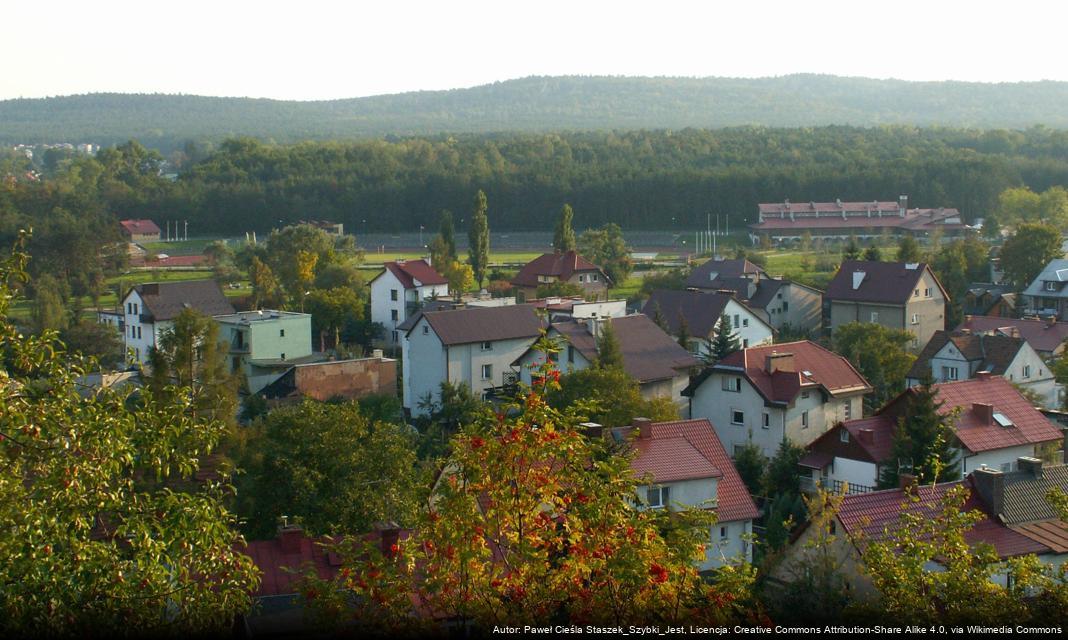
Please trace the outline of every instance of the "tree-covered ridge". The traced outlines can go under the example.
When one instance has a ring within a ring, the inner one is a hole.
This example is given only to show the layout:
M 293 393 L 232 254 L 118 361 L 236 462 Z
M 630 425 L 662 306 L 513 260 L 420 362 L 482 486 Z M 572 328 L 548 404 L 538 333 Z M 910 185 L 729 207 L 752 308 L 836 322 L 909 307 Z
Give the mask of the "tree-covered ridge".
M 1018 83 L 921 82 L 800 74 L 773 78 L 529 77 L 463 89 L 412 92 L 359 98 L 311 102 L 153 94 L 96 94 L 38 99 L 14 99 L 0 102 L 0 142 L 88 142 L 112 144 L 134 137 L 165 150 L 179 147 L 185 139 L 221 139 L 240 134 L 285 141 L 469 132 L 718 127 L 757 125 L 781 127 L 841 125 L 874 126 L 892 124 L 959 126 L 986 128 L 1024 128 L 1038 124 L 1068 128 L 1068 83 L 1051 81 Z

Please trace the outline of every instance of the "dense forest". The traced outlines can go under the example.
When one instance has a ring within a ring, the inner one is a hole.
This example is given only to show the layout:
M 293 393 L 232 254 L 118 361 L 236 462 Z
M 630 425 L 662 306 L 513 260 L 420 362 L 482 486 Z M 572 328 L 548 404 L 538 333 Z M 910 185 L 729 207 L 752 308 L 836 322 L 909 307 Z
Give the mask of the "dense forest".
M 162 160 L 156 152 L 124 144 L 124 154 L 109 148 L 94 159 L 76 157 L 58 162 L 40 183 L 13 182 L 14 193 L 0 193 L 0 219 L 14 220 L 16 209 L 37 226 L 57 207 L 83 218 L 66 200 L 76 191 L 78 199 L 120 218 L 185 219 L 197 232 L 239 235 L 248 230 L 264 231 L 303 219 L 326 219 L 345 223 L 350 232 L 406 231 L 434 225 L 442 208 L 456 212 L 457 222 L 469 215 L 473 193 L 482 188 L 489 198 L 489 222 L 494 231 L 548 230 L 564 202 L 572 204 L 578 230 L 614 222 L 626 229 L 689 230 L 703 226 L 707 213 L 729 214 L 734 229 L 753 219 L 758 202 L 782 201 L 895 199 L 905 193 L 914 207 L 959 207 L 969 220 L 989 214 L 1004 188 L 1026 185 L 1037 191 L 1068 182 L 1068 132 L 1043 128 L 986 131 L 903 127 L 860 128 L 828 127 L 815 129 L 748 128 L 610 133 L 460 135 L 383 141 L 270 144 L 247 138 L 230 139 L 198 161 L 189 160 L 175 182 L 158 175 Z M 19 173 L 13 167 L 26 159 L 8 159 L 8 175 Z
M 64 142 L 114 144 L 133 137 L 166 153 L 181 148 L 186 140 L 218 142 L 228 137 L 249 136 L 282 142 L 454 133 L 575 131 L 579 130 L 716 128 L 751 125 L 785 127 L 838 125 L 873 126 L 896 124 L 989 128 L 1025 128 L 1038 124 L 1059 128 L 1068 127 L 1068 82 L 999 83 L 919 82 L 813 75 L 792 75 L 772 78 L 531 77 L 464 89 L 425 91 L 340 100 L 307 102 L 172 95 L 100 94 L 0 101 L 0 144 Z

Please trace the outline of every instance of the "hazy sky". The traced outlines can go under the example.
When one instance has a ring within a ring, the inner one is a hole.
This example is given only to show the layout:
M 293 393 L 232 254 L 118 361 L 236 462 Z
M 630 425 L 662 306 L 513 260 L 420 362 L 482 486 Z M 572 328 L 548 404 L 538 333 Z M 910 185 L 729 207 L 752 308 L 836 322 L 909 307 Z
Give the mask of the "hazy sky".
M 96 92 L 153 92 L 302 99 L 340 98 L 416 90 L 464 87 L 532 75 L 772 76 L 800 72 L 921 80 L 1013 81 L 1068 78 L 1063 30 L 1068 12 L 1058 2 L 923 0 L 778 1 L 742 0 L 607 2 L 580 0 L 413 1 L 231 0 L 177 0 L 170 2 L 107 0 L 88 1 L 10 0 L 0 10 L 0 99 Z

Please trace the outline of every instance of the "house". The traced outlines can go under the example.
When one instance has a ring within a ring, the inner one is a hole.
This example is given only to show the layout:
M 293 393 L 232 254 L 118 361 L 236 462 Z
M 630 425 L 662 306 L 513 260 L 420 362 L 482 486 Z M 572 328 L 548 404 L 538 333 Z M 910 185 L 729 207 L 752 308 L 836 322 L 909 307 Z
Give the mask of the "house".
M 912 497 L 902 488 L 845 495 L 832 522 L 829 555 L 838 565 L 855 597 L 865 600 L 878 595 L 862 568 L 862 554 L 867 544 L 885 539 L 903 527 L 901 516 L 906 514 L 926 520 L 937 519 L 943 510 L 943 500 L 949 491 L 960 487 L 966 494 L 963 510 L 979 512 L 979 520 L 964 533 L 965 541 L 973 548 L 981 544 L 990 545 L 1001 561 L 1032 554 L 1045 564 L 1056 567 L 1068 559 L 1068 526 L 1056 517 L 1045 498 L 1045 493 L 1055 486 L 1068 491 L 1068 470 L 1062 465 L 1045 467 L 1039 459 L 1021 458 L 1016 462 L 1020 472 L 1004 473 L 989 469 L 979 469 L 963 480 L 909 488 Z M 820 532 L 806 525 L 792 540 L 772 576 L 781 581 L 795 580 L 802 559 L 815 552 L 810 543 Z M 991 576 L 993 581 L 1004 586 L 1009 576 L 1003 572 Z M 940 571 L 939 563 L 932 559 L 925 568 L 930 571 Z
M 120 325 L 124 327 L 124 343 L 128 361 L 134 364 L 146 364 L 151 349 L 158 346 L 160 337 L 172 326 L 172 321 L 184 309 L 189 308 L 208 316 L 234 313 L 234 308 L 226 298 L 217 283 L 211 280 L 149 283 L 136 285 L 130 289 L 122 299 L 123 318 Z
M 440 384 L 446 381 L 456 384 L 465 384 L 476 394 L 483 395 L 518 382 L 518 374 L 511 366 L 541 334 L 544 325 L 532 304 L 492 307 L 478 307 L 424 312 L 405 334 L 402 344 L 403 407 L 414 415 L 426 414 L 425 400 L 436 401 L 440 396 Z
M 876 240 L 885 234 L 923 238 L 939 230 L 945 237 L 960 236 L 973 230 L 964 224 L 960 212 L 952 208 L 924 209 L 908 209 L 908 197 L 902 194 L 897 201 L 844 202 L 839 199 L 834 202 L 780 203 L 762 203 L 758 205 L 757 222 L 749 225 L 749 236 L 755 246 L 765 237 L 772 242 L 783 244 L 799 244 L 807 233 L 810 239 L 826 242 L 845 241 L 851 238 L 864 242 Z
M 991 316 L 997 317 L 1012 318 L 1017 317 L 1017 294 L 1004 284 L 982 283 L 970 283 L 961 304 L 962 312 L 966 315 Z
M 675 505 L 710 509 L 716 513 L 717 519 L 710 532 L 705 558 L 699 565 L 699 570 L 710 570 L 738 560 L 752 561 L 752 523 L 759 513 L 745 485 L 708 420 L 702 419 L 655 423 L 639 417 L 633 425 L 610 430 L 611 435 L 618 443 L 626 443 L 635 454 L 631 462 L 632 471 L 640 478 L 647 478 L 650 484 L 640 487 L 638 502 L 646 508 L 670 508 Z
M 268 310 L 259 310 L 217 315 L 213 318 L 220 326 L 219 337 L 229 344 L 230 368 L 232 372 L 240 372 L 245 376 L 249 393 L 254 394 L 273 382 L 296 364 L 311 362 L 322 358 L 313 353 L 311 334 L 311 314 Z
M 265 399 L 270 407 L 301 402 L 305 398 L 322 401 L 339 398 L 347 400 L 355 400 L 373 395 L 397 396 L 397 360 L 381 357 L 381 351 L 377 351 L 377 355 L 366 358 L 299 364 L 290 367 L 281 377 L 260 389 L 258 394 Z
M 690 370 L 699 365 L 698 361 L 645 315 L 637 314 L 623 317 L 581 320 L 576 319 L 551 323 L 547 336 L 560 341 L 561 351 L 556 357 L 559 367 L 563 372 L 578 371 L 592 366 L 597 360 L 597 342 L 599 334 L 606 323 L 610 323 L 619 344 L 625 372 L 638 382 L 643 398 L 669 397 L 678 404 L 685 405 L 685 400 L 681 394 L 688 384 Z M 531 367 L 544 362 L 545 355 L 529 349 L 512 364 L 519 368 L 522 382 L 531 384 Z
M 580 288 L 587 299 L 606 299 L 610 281 L 602 269 L 572 250 L 561 253 L 545 253 L 522 267 L 511 283 L 516 288 L 516 295 L 525 300 L 537 297 L 537 289 L 542 286 L 549 285 L 559 282 L 572 284 Z
M 551 322 L 573 319 L 577 320 L 603 318 L 619 318 L 627 315 L 627 303 L 625 299 L 588 301 L 580 296 L 569 296 L 563 297 L 556 296 L 540 299 L 529 299 L 527 303 L 546 310 Z
M 772 343 L 774 331 L 771 326 L 756 313 L 729 293 L 708 293 L 697 291 L 655 290 L 642 308 L 642 313 L 655 321 L 658 313 L 670 334 L 677 339 L 681 333 L 684 320 L 689 337 L 689 348 L 692 353 L 701 353 L 706 350 L 706 341 L 712 341 L 717 335 L 721 318 L 725 313 L 731 320 L 730 331 L 737 337 L 740 346 L 746 347 Z
M 845 260 L 823 295 L 824 330 L 831 333 L 844 324 L 855 322 L 868 322 L 880 324 L 888 328 L 908 331 L 915 336 L 911 347 L 917 351 L 930 340 L 935 331 L 945 329 L 945 309 L 949 296 L 929 266 L 924 263 L 888 262 Z
M 714 292 L 730 290 L 752 310 L 777 331 L 784 327 L 806 333 L 813 333 L 820 329 L 822 318 L 821 308 L 822 294 L 819 290 L 785 279 L 771 277 L 760 267 L 744 259 L 710 260 L 694 269 L 685 282 L 686 288 Z
M 1043 270 L 1028 286 L 1021 294 L 1024 300 L 1024 305 L 1028 313 L 1040 316 L 1054 316 L 1059 320 L 1068 320 L 1068 286 L 1068 259 L 1053 259 Z
M 966 475 L 983 466 L 1010 471 L 1019 457 L 1057 457 L 1056 449 L 1063 444 L 1064 432 L 1050 421 L 1002 377 L 981 373 L 973 380 L 936 384 L 936 402 L 944 403 L 939 411 L 942 415 L 959 414 L 953 430 L 961 475 Z M 825 486 L 836 488 L 848 483 L 847 490 L 853 492 L 868 490 L 877 485 L 883 465 L 892 464 L 893 439 L 899 421 L 905 413 L 909 399 L 917 390 L 913 388 L 905 391 L 870 418 L 844 421 L 810 444 L 800 463 L 808 488 L 818 480 Z
M 124 236 L 129 242 L 137 243 L 144 242 L 159 242 L 161 237 L 161 231 L 157 225 L 152 221 L 147 219 L 130 219 L 120 221 L 120 225 Z
M 1046 319 L 1030 318 L 1010 318 L 979 316 L 965 316 L 964 320 L 955 330 L 978 334 L 997 334 L 1023 338 L 1042 357 L 1048 359 L 1060 356 L 1068 339 L 1068 322 L 1060 322 L 1052 317 Z
M 765 456 L 772 457 L 782 441 L 787 439 L 801 446 L 809 444 L 839 422 L 862 416 L 862 397 L 871 392 L 872 387 L 848 360 L 810 341 L 752 347 L 735 352 L 696 376 L 684 392 L 690 399 L 690 416 L 696 418 L 706 418 L 712 422 L 724 446 L 733 454 L 750 441 L 759 446 Z
M 446 278 L 433 269 L 425 259 L 418 260 L 386 262 L 383 271 L 370 282 L 371 292 L 370 301 L 372 322 L 381 324 L 384 328 L 384 343 L 390 346 L 398 346 L 401 342 L 399 325 L 414 314 L 425 301 L 448 296 L 448 283 Z
M 906 384 L 910 387 L 919 385 L 926 372 L 930 372 L 935 382 L 943 382 L 970 379 L 981 371 L 1000 376 L 1042 399 L 1042 406 L 1054 408 L 1062 405 L 1063 387 L 1055 381 L 1053 373 L 1037 352 L 1022 338 L 998 334 L 977 334 L 962 332 L 937 331 L 915 360 L 906 378 Z

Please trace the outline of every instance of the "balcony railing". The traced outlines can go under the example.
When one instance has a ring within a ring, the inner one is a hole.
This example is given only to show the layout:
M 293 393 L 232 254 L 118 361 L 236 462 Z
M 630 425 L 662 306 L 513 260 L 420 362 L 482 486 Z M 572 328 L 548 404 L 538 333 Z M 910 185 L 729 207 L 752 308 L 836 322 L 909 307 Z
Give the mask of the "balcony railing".
M 858 494 L 876 491 L 875 487 L 827 478 L 823 478 L 816 480 L 809 476 L 801 476 L 801 490 L 808 492 L 815 492 L 819 486 L 832 493 Z

